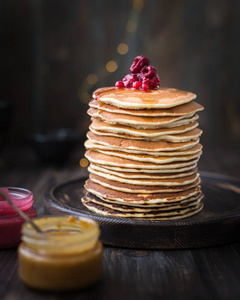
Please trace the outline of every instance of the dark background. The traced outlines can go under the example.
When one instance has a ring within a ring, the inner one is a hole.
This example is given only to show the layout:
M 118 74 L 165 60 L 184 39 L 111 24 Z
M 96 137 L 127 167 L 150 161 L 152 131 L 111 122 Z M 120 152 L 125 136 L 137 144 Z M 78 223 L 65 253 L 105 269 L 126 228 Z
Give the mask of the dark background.
M 151 62 L 158 70 L 162 85 L 192 91 L 198 95 L 198 102 L 205 106 L 205 110 L 200 113 L 200 126 L 204 131 L 201 141 L 205 147 L 240 147 L 240 123 L 239 78 L 240 66 L 239 62 L 240 44 L 240 0 L 209 0 L 205 1 L 189 0 L 170 1 L 148 0 L 143 1 L 117 0 L 6 0 L 1 2 L 1 58 L 2 62 L 1 83 L 1 99 L 5 99 L 13 104 L 14 109 L 10 127 L 6 134 L 6 143 L 11 144 L 24 144 L 30 132 L 43 128 L 71 127 L 77 130 L 84 135 L 90 121 L 86 113 L 89 96 L 97 87 L 110 86 L 129 72 L 129 68 L 135 56 L 143 54 L 150 58 Z M 111 74 L 105 70 L 105 64 L 111 60 L 117 61 L 119 68 Z M 117 46 L 124 41 L 129 47 L 128 54 L 120 55 L 117 51 Z M 86 77 L 92 73 L 97 74 L 99 80 L 93 85 L 86 84 Z M 127 31 L 133 21 L 137 30 Z

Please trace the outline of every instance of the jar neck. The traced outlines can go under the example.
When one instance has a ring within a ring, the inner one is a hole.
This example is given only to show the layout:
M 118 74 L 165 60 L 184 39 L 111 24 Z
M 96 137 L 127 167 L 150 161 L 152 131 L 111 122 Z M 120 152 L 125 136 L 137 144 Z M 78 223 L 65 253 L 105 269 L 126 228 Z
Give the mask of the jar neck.
M 29 248 L 49 254 L 65 254 L 78 253 L 86 251 L 94 247 L 99 237 L 100 232 L 97 223 L 91 219 L 88 218 L 84 218 L 64 216 L 65 217 L 46 217 L 36 218 L 32 220 L 42 229 L 43 233 L 37 233 L 32 227 L 29 223 L 24 223 L 22 230 L 22 240 Z
M 33 202 L 33 196 L 31 191 L 25 189 L 13 187 L 3 187 L 5 188 L 1 188 L 1 190 L 7 197 L 11 199 L 11 200 L 20 210 L 24 211 L 28 209 L 32 206 Z M 16 212 L 6 201 L 1 195 L 0 198 L 0 215 L 2 215 L 15 214 Z

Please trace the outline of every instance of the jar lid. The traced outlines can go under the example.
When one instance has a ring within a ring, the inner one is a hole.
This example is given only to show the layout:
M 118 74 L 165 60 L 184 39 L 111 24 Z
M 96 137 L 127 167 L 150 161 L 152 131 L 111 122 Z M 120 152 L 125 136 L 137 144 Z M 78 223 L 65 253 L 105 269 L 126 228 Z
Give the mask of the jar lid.
M 32 192 L 26 189 L 15 187 L 0 187 L 1 191 L 8 196 L 17 207 L 23 211 L 28 209 L 32 206 L 33 202 L 33 196 Z M 5 199 L 0 195 L 0 214 L 3 214 L 12 213 L 16 211 L 11 207 L 12 206 L 8 203 L 7 203 Z

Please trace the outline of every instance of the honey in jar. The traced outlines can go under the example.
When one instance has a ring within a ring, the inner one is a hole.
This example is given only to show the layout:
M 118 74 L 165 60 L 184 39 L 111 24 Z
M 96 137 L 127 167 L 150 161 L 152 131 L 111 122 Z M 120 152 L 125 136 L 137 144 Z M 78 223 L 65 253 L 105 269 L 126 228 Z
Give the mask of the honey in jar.
M 18 248 L 19 266 L 19 272 L 21 280 L 31 287 L 43 290 L 61 291 L 68 290 L 75 290 L 87 287 L 95 282 L 100 278 L 102 271 L 102 258 L 103 250 L 102 245 L 99 240 L 100 231 L 96 222 L 90 218 L 67 216 L 51 216 L 49 217 L 36 218 L 32 220 L 41 228 L 44 233 L 37 233 L 29 223 L 24 223 L 22 230 L 22 242 Z

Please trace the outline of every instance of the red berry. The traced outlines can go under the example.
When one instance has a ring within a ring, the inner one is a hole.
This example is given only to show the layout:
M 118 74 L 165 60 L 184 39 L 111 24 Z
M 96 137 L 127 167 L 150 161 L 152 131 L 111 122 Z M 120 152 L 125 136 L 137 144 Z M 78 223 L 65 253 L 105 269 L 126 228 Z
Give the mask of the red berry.
M 136 75 L 132 74 L 129 74 L 125 76 L 122 81 L 123 81 L 124 86 L 127 87 L 131 87 L 133 83 L 133 82 L 138 81 L 138 77 Z
M 141 82 L 140 81 L 136 81 L 132 83 L 132 87 L 136 89 L 139 89 L 140 85 L 141 87 Z
M 150 64 L 150 62 L 148 58 L 143 55 L 139 56 L 137 56 L 134 60 L 134 61 L 130 68 L 131 73 L 135 74 L 140 72 L 143 67 Z
M 151 78 L 146 78 L 145 76 L 142 80 L 142 84 L 147 84 L 149 88 L 157 88 L 160 84 L 160 80 L 158 75 L 155 76 Z
M 150 88 L 157 88 L 160 84 L 160 80 L 156 70 L 157 69 L 152 66 L 145 66 L 141 71 L 141 73 L 142 83 L 146 83 L 149 87 Z
M 122 80 L 123 81 L 117 81 L 115 85 L 117 88 L 122 87 L 132 87 L 136 89 L 141 89 L 145 90 L 157 88 L 160 86 L 160 80 L 156 70 L 157 69 L 152 66 L 150 66 L 150 62 L 148 58 L 142 55 L 135 57 L 133 64 L 130 68 L 131 74 L 126 75 Z
M 115 83 L 115 87 L 121 88 L 124 87 L 124 83 L 122 81 L 118 81 Z
M 156 68 L 155 68 L 152 66 L 144 66 L 141 71 L 141 75 L 144 79 L 144 77 L 148 78 L 152 78 L 157 75 L 157 71 Z
M 142 87 L 144 90 L 148 90 L 149 87 L 148 84 L 144 83 L 143 82 Z

